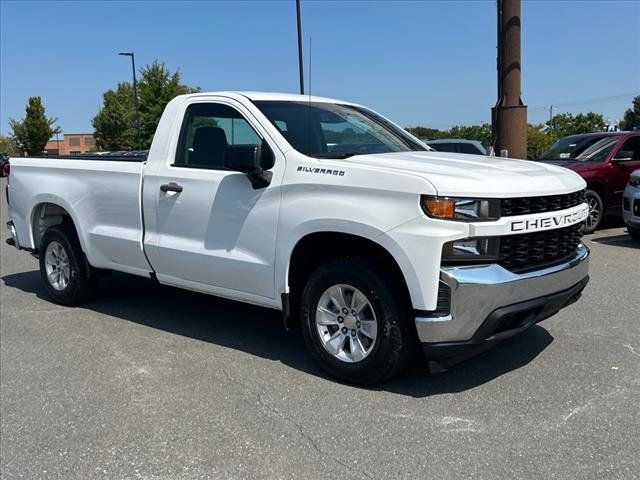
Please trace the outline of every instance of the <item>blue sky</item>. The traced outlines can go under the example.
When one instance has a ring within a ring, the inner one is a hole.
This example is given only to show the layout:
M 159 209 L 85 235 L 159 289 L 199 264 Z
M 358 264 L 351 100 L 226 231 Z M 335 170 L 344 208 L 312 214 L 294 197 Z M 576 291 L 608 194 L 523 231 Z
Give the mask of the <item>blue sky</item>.
M 298 88 L 294 0 L 273 1 L 121 2 L 0 1 L 0 133 L 8 134 L 8 118 L 22 118 L 27 97 L 40 94 L 49 115 L 57 116 L 64 133 L 91 132 L 91 119 L 101 104 L 102 93 L 122 80 L 131 79 L 129 59 L 117 56 L 116 52 L 134 50 L 139 66 L 157 59 L 182 72 L 184 83 L 207 90 L 234 89 L 296 92 Z M 305 63 L 312 37 L 312 93 L 365 103 L 404 126 L 425 125 L 439 128 L 488 120 L 495 97 L 495 1 L 346 2 L 302 0 Z M 558 103 L 557 111 L 598 111 L 611 118 L 620 118 L 632 99 L 585 101 L 640 91 L 640 1 L 523 1 L 523 96 L 532 122 L 544 121 L 549 114 L 541 107 Z

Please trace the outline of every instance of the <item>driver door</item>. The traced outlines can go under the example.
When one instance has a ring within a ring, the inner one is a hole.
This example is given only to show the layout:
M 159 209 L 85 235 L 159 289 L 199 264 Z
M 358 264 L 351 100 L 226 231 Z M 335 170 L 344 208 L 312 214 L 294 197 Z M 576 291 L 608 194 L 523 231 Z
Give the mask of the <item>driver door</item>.
M 241 297 L 259 304 L 270 304 L 275 296 L 274 281 L 274 265 L 276 241 L 276 229 L 280 204 L 280 186 L 284 170 L 284 158 L 275 145 L 267 143 L 275 155 L 272 182 L 266 188 L 254 189 L 246 174 L 226 169 L 224 165 L 225 151 L 261 144 L 267 136 L 258 123 L 242 105 L 228 99 L 204 102 L 200 99 L 186 107 L 175 151 L 159 167 L 144 176 L 145 250 L 159 280 L 165 283 L 236 298 Z

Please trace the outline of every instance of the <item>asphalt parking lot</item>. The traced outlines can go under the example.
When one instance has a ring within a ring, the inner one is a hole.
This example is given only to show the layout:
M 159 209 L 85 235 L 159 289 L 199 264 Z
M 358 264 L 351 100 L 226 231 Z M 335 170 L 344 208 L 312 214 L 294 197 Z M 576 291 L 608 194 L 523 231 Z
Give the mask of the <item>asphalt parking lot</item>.
M 328 379 L 308 359 L 298 332 L 284 332 L 277 312 L 157 285 L 140 278 L 115 273 L 103 281 L 97 298 L 82 308 L 64 308 L 48 302 L 34 258 L 4 244 L 6 212 L 3 195 L 0 300 L 0 350 L 1 478 L 59 479 L 326 478 L 594 478 L 637 479 L 640 466 L 640 244 L 633 243 L 618 222 L 585 239 L 592 252 L 591 281 L 579 303 L 486 354 L 451 371 L 429 376 L 420 365 L 392 382 L 375 389 L 354 388 Z

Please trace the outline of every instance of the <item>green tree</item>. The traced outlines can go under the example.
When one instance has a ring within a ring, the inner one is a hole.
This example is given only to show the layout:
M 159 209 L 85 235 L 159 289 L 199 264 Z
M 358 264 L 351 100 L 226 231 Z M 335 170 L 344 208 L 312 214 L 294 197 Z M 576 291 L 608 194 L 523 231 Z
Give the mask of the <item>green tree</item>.
M 451 138 L 457 138 L 480 141 L 485 147 L 491 146 L 491 124 L 487 123 L 475 125 L 458 125 L 454 126 L 449 130 L 448 135 Z
M 410 127 L 406 128 L 407 131 L 416 137 L 420 139 L 429 139 L 429 140 L 442 138 L 446 138 L 447 134 L 447 131 L 431 128 L 419 126 L 414 127 Z
M 574 115 L 570 113 L 566 113 L 555 115 L 546 123 L 551 134 L 557 138 L 559 138 L 570 135 L 603 131 L 606 127 L 606 123 L 603 115 L 591 112 L 585 114 L 581 113 Z
M 53 127 L 57 120 L 55 117 L 47 117 L 45 113 L 45 109 L 39 96 L 34 97 L 29 97 L 26 109 L 26 117 L 22 120 L 9 119 L 9 125 L 12 130 L 12 140 L 17 149 L 21 152 L 25 152 L 29 155 L 36 155 L 42 153 L 47 142 L 53 135 L 60 132 L 59 127 Z
M 0 154 L 7 154 L 10 156 L 15 156 L 21 154 L 16 147 L 14 140 L 10 137 L 0 135 Z
M 527 124 L 527 158 L 531 160 L 537 159 L 541 154 L 547 150 L 556 139 L 548 130 L 544 124 Z
M 491 125 L 487 123 L 475 125 L 457 125 L 448 130 L 442 130 L 420 126 L 405 128 L 408 132 L 417 137 L 423 139 L 429 139 L 456 138 L 474 140 L 478 140 L 487 148 L 491 143 Z
M 141 149 L 149 148 L 158 123 L 166 104 L 177 95 L 199 91 L 199 88 L 189 87 L 181 83 L 180 71 L 170 72 L 164 64 L 156 60 L 152 64 L 144 66 L 140 71 L 140 79 L 138 83 L 139 117 L 136 117 L 134 97 L 132 84 L 128 82 L 119 83 L 116 90 L 109 90 L 103 94 L 103 105 L 92 121 L 95 130 L 96 148 L 104 150 L 125 150 L 137 148 L 137 121 L 140 121 L 141 141 Z
M 96 142 L 96 148 L 99 150 L 126 150 L 136 148 L 136 133 L 134 119 L 133 89 L 131 83 L 123 82 L 118 84 L 116 90 L 109 90 L 103 94 L 103 105 L 97 114 L 92 120 L 92 124 L 95 130 L 94 135 Z
M 179 71 L 171 73 L 164 64 L 156 60 L 152 64 L 148 65 L 141 69 L 141 80 L 138 85 L 138 90 L 140 102 L 140 112 L 141 134 L 143 148 L 149 148 L 156 128 L 166 104 L 176 96 L 188 93 L 194 93 L 201 89 L 189 87 L 181 83 L 181 76 Z
M 623 119 L 620 123 L 619 126 L 621 130 L 629 130 L 640 129 L 640 96 L 636 96 L 633 101 L 632 108 L 625 111 Z

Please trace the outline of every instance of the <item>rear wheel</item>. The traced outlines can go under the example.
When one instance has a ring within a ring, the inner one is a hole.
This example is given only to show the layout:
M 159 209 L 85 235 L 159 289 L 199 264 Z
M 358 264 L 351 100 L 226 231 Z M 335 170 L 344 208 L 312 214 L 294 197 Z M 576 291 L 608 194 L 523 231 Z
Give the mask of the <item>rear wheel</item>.
M 39 252 L 40 272 L 48 292 L 54 302 L 69 306 L 78 305 L 87 299 L 93 291 L 94 283 L 89 266 L 86 262 L 75 230 L 72 226 L 60 224 L 50 227 L 43 236 Z
M 600 225 L 604 216 L 604 204 L 600 195 L 594 190 L 586 189 L 585 198 L 589 208 L 589 213 L 584 225 L 584 233 L 593 233 Z
M 409 321 L 409 311 L 404 294 L 385 281 L 388 277 L 373 264 L 365 259 L 343 258 L 325 263 L 313 273 L 302 293 L 301 302 L 302 331 L 306 346 L 314 360 L 330 374 L 340 379 L 357 384 L 373 384 L 381 382 L 400 372 L 408 363 L 414 351 L 415 333 Z

